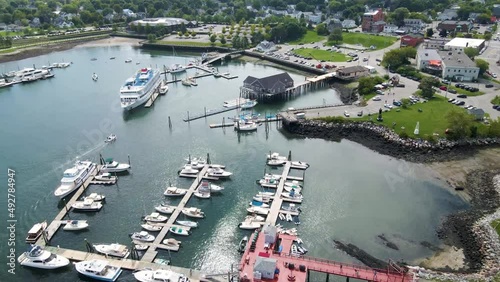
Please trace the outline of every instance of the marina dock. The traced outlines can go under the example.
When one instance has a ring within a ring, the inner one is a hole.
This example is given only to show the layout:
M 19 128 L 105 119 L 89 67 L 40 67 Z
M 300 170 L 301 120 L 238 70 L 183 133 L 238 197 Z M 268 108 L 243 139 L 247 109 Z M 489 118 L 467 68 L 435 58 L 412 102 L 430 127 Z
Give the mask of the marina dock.
M 261 118 L 254 120 L 255 122 L 260 123 L 278 121 L 282 120 L 281 119 L 280 117 L 272 117 L 270 118 Z M 211 128 L 215 128 L 230 127 L 234 126 L 234 122 L 228 122 L 228 123 L 210 124 L 209 127 Z
M 287 178 L 290 171 L 291 162 L 287 161 L 284 166 L 281 178 L 280 179 L 279 183 L 276 189 L 276 193 L 270 207 L 269 213 L 266 219 L 265 223 L 275 225 L 278 219 L 278 215 L 281 210 L 281 207 L 284 200 L 281 196 L 282 191 L 283 192 L 285 183 Z

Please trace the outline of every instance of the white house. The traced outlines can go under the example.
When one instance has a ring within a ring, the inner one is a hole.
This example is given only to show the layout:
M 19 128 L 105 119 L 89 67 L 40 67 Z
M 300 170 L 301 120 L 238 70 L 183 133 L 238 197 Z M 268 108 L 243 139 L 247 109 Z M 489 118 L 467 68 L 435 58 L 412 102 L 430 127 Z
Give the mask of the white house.
M 393 24 L 388 24 L 384 26 L 384 28 L 383 32 L 386 33 L 395 33 L 397 29 L 398 31 L 398 26 L 397 26 Z
M 455 52 L 449 51 L 438 51 L 441 57 L 443 69 L 442 70 L 442 77 L 446 79 L 451 79 L 455 81 L 470 81 L 477 80 L 479 73 L 479 69 L 473 61 L 463 52 L 459 51 Z
M 128 18 L 135 18 L 136 16 L 134 12 L 132 10 L 128 9 L 123 9 L 123 13 L 125 17 L 126 16 Z
M 346 29 L 356 28 L 357 26 L 355 21 L 350 19 L 346 19 L 342 21 L 342 27 Z

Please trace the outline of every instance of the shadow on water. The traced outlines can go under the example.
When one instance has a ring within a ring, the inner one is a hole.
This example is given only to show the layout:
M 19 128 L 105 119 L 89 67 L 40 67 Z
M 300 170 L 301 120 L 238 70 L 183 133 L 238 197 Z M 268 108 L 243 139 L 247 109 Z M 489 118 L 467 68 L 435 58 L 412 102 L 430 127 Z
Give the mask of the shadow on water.
M 138 120 L 144 118 L 148 113 L 148 112 L 152 110 L 154 106 L 148 109 L 149 108 L 145 108 L 142 106 L 141 106 L 129 111 L 123 111 L 122 114 L 123 120 L 126 122 L 134 120 Z

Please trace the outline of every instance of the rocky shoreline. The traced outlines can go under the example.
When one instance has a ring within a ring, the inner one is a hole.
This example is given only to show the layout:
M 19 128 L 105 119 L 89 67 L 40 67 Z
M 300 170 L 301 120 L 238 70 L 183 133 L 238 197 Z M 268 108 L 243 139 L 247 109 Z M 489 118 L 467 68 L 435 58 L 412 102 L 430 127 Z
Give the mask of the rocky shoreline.
M 471 196 L 470 209 L 451 215 L 444 219 L 442 225 L 437 232 L 439 237 L 447 244 L 463 250 L 465 258 L 465 267 L 458 270 L 453 270 L 449 267 L 432 270 L 425 269 L 420 267 L 412 267 L 423 279 L 437 279 L 457 281 L 476 280 L 493 280 L 495 275 L 500 274 L 500 243 L 499 236 L 489 223 L 495 219 L 500 218 L 500 170 L 483 169 L 473 171 L 467 174 L 465 183 L 462 188 Z M 465 159 L 471 157 L 481 149 L 491 147 L 498 147 L 500 143 L 500 138 L 471 139 L 458 141 L 439 140 L 435 143 L 424 140 L 418 140 L 402 138 L 393 131 L 385 127 L 367 122 L 329 123 L 315 120 L 306 120 L 284 126 L 291 133 L 310 138 L 319 138 L 328 140 L 339 141 L 344 138 L 361 144 L 379 153 L 408 161 L 419 163 L 425 163 L 440 162 Z M 384 238 L 380 238 L 385 242 Z

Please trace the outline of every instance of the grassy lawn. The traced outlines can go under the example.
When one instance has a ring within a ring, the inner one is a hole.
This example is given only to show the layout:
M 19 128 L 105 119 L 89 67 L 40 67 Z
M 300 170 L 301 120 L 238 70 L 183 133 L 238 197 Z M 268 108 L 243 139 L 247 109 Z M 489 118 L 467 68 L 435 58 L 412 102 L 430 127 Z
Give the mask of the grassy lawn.
M 302 49 L 298 49 L 294 50 L 295 53 L 304 56 L 308 57 L 309 56 L 317 60 L 324 60 L 330 62 L 346 62 L 349 57 L 341 53 L 333 52 L 324 50 L 309 48 L 306 48 Z
M 4 37 L 7 36 L 14 36 L 19 35 L 23 36 L 25 34 L 21 31 L 17 32 L 7 31 L 0 31 L 0 36 Z
M 365 101 L 369 101 L 370 100 L 377 95 L 375 92 L 372 92 L 372 93 L 361 96 L 363 97 Z
M 499 235 L 500 237 L 500 219 L 496 219 L 498 220 L 495 220 L 490 223 L 493 228 L 495 228 L 496 231 Z
M 494 97 L 491 101 L 492 104 L 496 105 L 500 105 L 500 96 L 496 95 L 495 98 Z
M 460 109 L 464 111 L 466 110 L 447 102 L 446 98 L 439 96 L 435 96 L 433 99 L 425 103 L 419 103 L 409 106 L 408 109 L 401 109 L 398 113 L 397 108 L 394 108 L 388 112 L 382 113 L 383 120 L 382 124 L 390 128 L 393 128 L 392 123 L 396 123 L 394 129 L 399 135 L 403 130 L 411 137 L 415 137 L 414 130 L 417 122 L 419 122 L 419 137 L 431 136 L 436 133 L 443 137 L 448 124 L 445 118 L 447 112 L 453 109 Z M 376 119 L 379 113 L 372 113 L 372 115 L 352 120 L 370 120 L 370 118 L 377 123 Z M 423 110 L 420 113 L 418 110 L 419 108 Z
M 364 47 L 368 48 L 372 45 L 376 47 L 376 50 L 385 48 L 391 45 L 396 42 L 397 38 L 395 37 L 384 36 L 380 36 L 369 34 L 360 33 L 352 32 L 343 33 L 343 39 L 342 43 L 354 45 L 360 44 Z
M 298 40 L 288 42 L 291 44 L 298 44 L 302 43 L 304 44 L 314 42 L 318 42 L 323 40 L 327 37 L 318 35 L 317 34 L 315 31 L 307 30 L 306 34 L 300 39 Z

